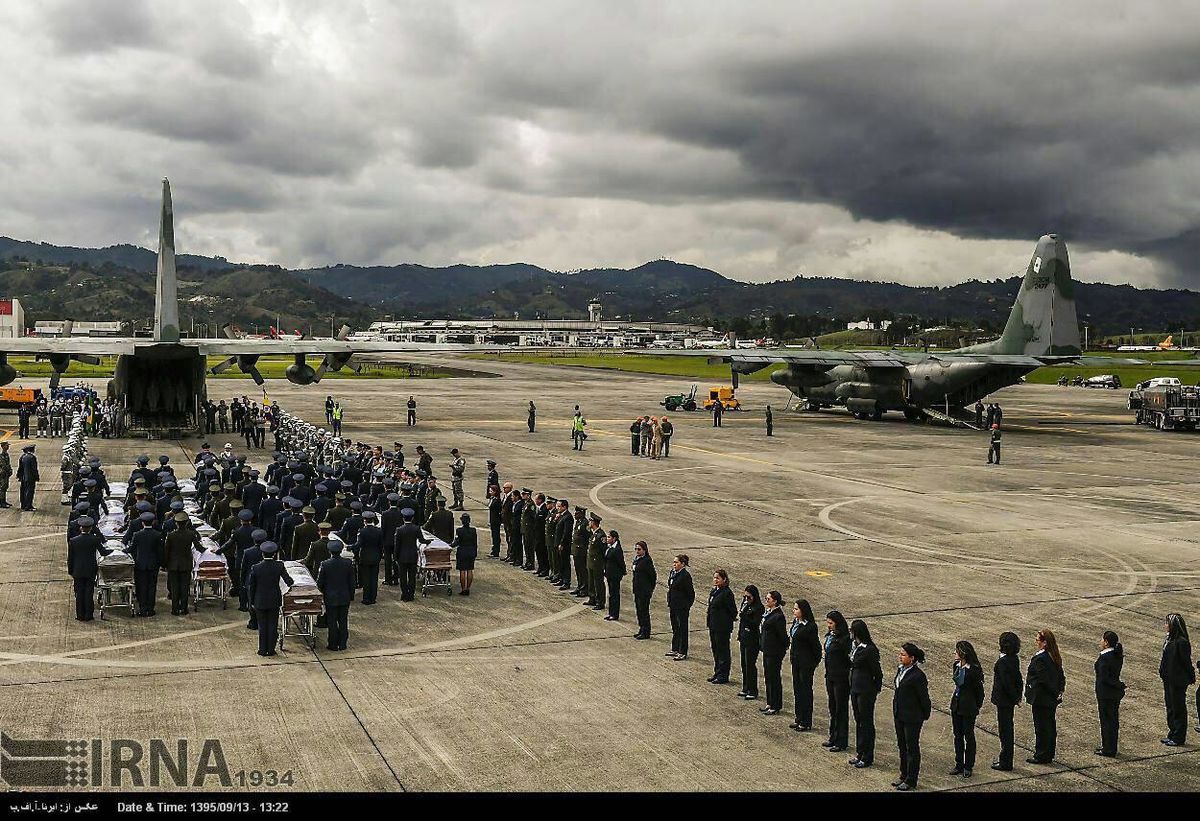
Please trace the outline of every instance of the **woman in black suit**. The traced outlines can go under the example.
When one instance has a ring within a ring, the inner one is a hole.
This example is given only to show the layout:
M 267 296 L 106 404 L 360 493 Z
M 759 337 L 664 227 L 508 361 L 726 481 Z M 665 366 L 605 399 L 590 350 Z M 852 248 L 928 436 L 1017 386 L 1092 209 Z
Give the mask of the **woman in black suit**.
M 767 594 L 765 611 L 760 628 L 766 688 L 767 706 L 761 710 L 767 715 L 775 715 L 781 712 L 783 699 L 781 670 L 784 656 L 787 651 L 789 643 L 786 619 L 782 607 L 782 595 L 777 591 L 771 591 Z
M 1119 725 L 1119 706 L 1126 688 L 1120 677 L 1123 665 L 1123 649 L 1115 632 L 1105 630 L 1100 645 L 1100 653 L 1095 663 L 1095 685 L 1101 733 L 1101 746 L 1095 750 L 1096 754 L 1105 757 L 1116 757 L 1118 749 Z
M 742 688 L 737 695 L 748 700 L 758 699 L 757 661 L 761 646 L 760 632 L 765 609 L 760 599 L 758 588 L 754 585 L 749 585 L 745 588 L 739 609 L 738 622 L 738 638 L 740 649 Z
M 846 620 L 838 610 L 827 613 L 827 632 L 824 640 L 825 678 L 830 719 L 829 739 L 821 744 L 832 752 L 842 752 L 848 745 L 850 652 L 851 638 Z
M 856 728 L 855 754 L 849 761 L 850 765 L 860 769 L 873 765 L 876 736 L 875 718 L 874 714 L 877 697 L 882 688 L 883 678 L 879 651 L 872 639 L 865 621 L 855 619 L 850 625 L 852 644 L 850 659 L 851 668 L 849 689 Z
M 1036 636 L 1037 651 L 1031 659 L 1026 676 L 1025 699 L 1030 704 L 1034 723 L 1035 741 L 1034 755 L 1027 759 L 1027 763 L 1042 764 L 1051 764 L 1055 756 L 1057 731 L 1056 722 L 1056 710 L 1061 702 L 1066 682 L 1056 638 L 1050 629 L 1041 629 Z
M 456 548 L 456 564 L 460 577 L 460 596 L 469 596 L 473 579 L 473 572 L 478 553 L 478 534 L 476 529 L 471 526 L 471 516 L 465 512 L 461 516 L 461 526 L 456 531 L 451 547 Z
M 1167 636 L 1163 648 L 1159 671 L 1160 678 L 1163 682 L 1169 735 L 1161 741 L 1168 746 L 1182 746 L 1186 739 L 1188 717 L 1186 692 L 1189 685 L 1196 682 L 1196 671 L 1192 664 L 1190 643 L 1185 621 L 1179 613 L 1170 613 L 1166 620 Z
M 956 644 L 956 658 L 952 671 L 954 686 L 950 707 L 954 737 L 955 767 L 949 774 L 967 778 L 972 777 L 976 756 L 975 722 L 984 700 L 984 673 L 976 652 L 970 642 L 963 640 Z
M 1020 639 L 1014 632 L 1004 632 L 999 638 L 999 657 L 994 666 L 994 674 L 990 701 L 996 706 L 998 731 L 1001 747 L 999 757 L 991 766 L 993 770 L 1012 771 L 1013 765 L 1015 740 L 1014 725 L 1014 708 L 1021 702 L 1024 684 L 1019 661 Z
M 813 708 L 813 683 L 815 671 L 821 660 L 822 648 L 813 612 L 807 600 L 800 599 L 793 606 L 793 620 L 789 631 L 791 667 L 795 708 L 795 720 L 789 727 L 799 732 L 811 729 Z
M 899 778 L 891 784 L 899 791 L 915 790 L 918 783 L 921 760 L 920 735 L 923 724 L 931 716 L 931 703 L 929 698 L 927 677 L 918 664 L 924 662 L 925 656 L 922 650 L 913 643 L 905 643 L 900 649 L 898 655 L 899 666 L 894 680 L 893 715 L 899 754 Z

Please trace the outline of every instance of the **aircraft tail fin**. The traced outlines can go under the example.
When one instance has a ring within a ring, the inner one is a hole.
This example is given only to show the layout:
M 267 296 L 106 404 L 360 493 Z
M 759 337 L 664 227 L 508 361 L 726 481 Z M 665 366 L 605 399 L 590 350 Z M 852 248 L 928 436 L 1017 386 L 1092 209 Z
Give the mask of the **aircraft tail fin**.
M 1048 234 L 1039 239 L 1007 322 L 999 339 L 962 350 L 969 352 L 1039 356 L 1069 356 L 1081 353 L 1073 283 L 1066 243 L 1055 234 Z
M 154 340 L 162 342 L 178 342 L 180 338 L 177 295 L 177 284 L 173 224 L 173 212 L 169 181 L 163 177 L 162 202 L 160 220 L 160 239 L 156 278 L 156 298 L 154 324 Z

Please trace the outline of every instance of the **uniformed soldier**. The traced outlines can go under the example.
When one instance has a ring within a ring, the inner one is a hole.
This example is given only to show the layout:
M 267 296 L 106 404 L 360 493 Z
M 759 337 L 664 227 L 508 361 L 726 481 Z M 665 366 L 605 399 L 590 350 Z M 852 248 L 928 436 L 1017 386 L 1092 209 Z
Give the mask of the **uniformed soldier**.
M 395 531 L 403 522 L 400 504 L 400 496 L 395 492 L 387 494 L 386 499 L 388 506 L 382 513 L 380 517 L 380 523 L 382 534 L 382 542 L 384 546 L 383 557 L 385 574 L 384 583 L 388 586 L 395 586 L 399 585 L 398 569 L 395 563 L 393 546 L 395 539 Z
M 503 522 L 502 509 L 504 501 L 501 497 L 499 486 L 494 484 L 488 486 L 488 520 L 491 542 L 490 558 L 500 558 L 500 535 Z
M 548 550 L 547 523 L 550 513 L 550 508 L 544 493 L 539 493 L 535 498 L 535 524 L 533 530 L 535 542 L 535 555 L 537 563 L 536 571 L 538 576 L 544 578 L 548 577 L 550 573 Z
M 487 469 L 487 479 L 485 487 L 485 495 L 488 488 L 495 486 L 499 488 L 501 484 L 496 468 L 497 464 L 495 460 L 490 459 L 486 460 Z
M 159 572 L 164 560 L 164 535 L 154 526 L 155 520 L 154 513 L 144 512 L 137 517 L 141 528 L 133 534 L 129 542 L 129 552 L 134 560 L 135 590 L 140 616 L 154 616 Z
M 458 448 L 451 448 L 452 460 L 450 464 L 453 503 L 449 509 L 453 510 L 464 510 L 464 497 L 463 482 L 466 463 L 460 454 Z
M 23 453 L 18 462 L 17 478 L 20 485 L 20 503 L 22 511 L 34 511 L 33 499 L 37 483 L 40 479 L 34 444 L 26 444 L 22 449 Z
M 587 562 L 588 577 L 590 586 L 590 596 L 586 603 L 592 606 L 593 610 L 603 610 L 605 606 L 606 594 L 604 575 L 605 554 L 608 547 L 606 535 L 600 527 L 602 518 L 593 511 L 589 516 L 589 538 Z
M 240 563 L 243 556 L 248 549 L 253 546 L 253 534 L 256 529 L 253 523 L 254 513 L 246 508 L 242 508 L 237 515 L 239 526 L 222 542 L 218 552 L 226 558 L 232 583 L 231 593 L 240 597 L 241 587 Z
M 74 590 L 77 621 L 93 621 L 95 599 L 95 581 L 98 570 L 96 554 L 106 555 L 112 551 L 104 547 L 104 538 L 94 531 L 95 520 L 88 516 L 82 516 L 77 520 L 81 532 L 68 542 L 67 569 L 74 582 Z
M 426 518 L 439 508 L 439 501 L 443 506 L 446 500 L 438 485 L 436 476 L 431 475 L 426 479 L 426 484 L 424 498 L 424 509 L 423 513 Z
M 589 538 L 586 507 L 576 506 L 572 529 L 571 551 L 575 570 L 577 585 L 572 595 L 576 597 L 583 597 L 589 595 L 589 584 L 587 555 Z
M 280 580 L 290 589 L 294 583 L 283 563 L 277 559 L 278 547 L 274 542 L 266 541 L 259 548 L 263 558 L 251 569 L 248 578 L 248 599 L 255 612 L 259 639 L 258 656 L 273 656 L 277 654 L 276 647 L 278 640 L 279 616 L 283 600 L 279 585 Z
M 766 407 L 765 421 L 766 429 L 766 436 L 773 436 L 773 416 L 771 407 L 768 403 Z
M 327 650 L 340 651 L 346 649 L 348 637 L 348 613 L 350 605 L 354 598 L 355 583 L 353 563 L 342 555 L 342 543 L 334 540 L 330 545 L 330 556 L 320 564 L 316 576 L 317 585 L 323 596 L 328 629 Z M 321 526 L 331 524 L 325 521 Z
M 8 441 L 4 441 L 0 443 L 0 508 L 8 508 L 12 506 L 7 501 L 7 492 L 10 478 L 13 473 Z
M 276 543 L 280 550 L 280 559 L 292 559 L 291 552 L 295 528 L 305 520 L 302 513 L 303 503 L 297 498 L 285 497 L 285 506 L 277 519 L 276 536 Z
M 400 570 L 401 601 L 413 601 L 415 595 L 416 571 L 420 553 L 420 544 L 427 544 L 420 527 L 413 522 L 415 511 L 410 508 L 405 508 L 400 511 L 405 522 L 396 530 L 395 553 L 395 560 Z
M 188 595 L 193 567 L 193 551 L 203 552 L 199 536 L 191 526 L 187 513 L 179 512 L 174 515 L 175 528 L 165 536 L 164 553 L 164 562 L 167 573 L 168 590 L 172 601 L 172 615 L 186 615 L 188 611 Z
M 349 548 L 355 553 L 359 570 L 359 581 L 363 590 L 362 604 L 369 605 L 377 603 L 379 571 L 384 547 L 381 529 L 376 524 L 378 515 L 372 511 L 364 511 L 363 516 L 364 524 L 357 534 L 356 540 Z
M 247 629 L 257 629 L 256 612 L 249 607 L 248 583 L 249 575 L 253 567 L 262 560 L 261 545 L 268 540 L 268 535 L 265 529 L 259 528 L 252 532 L 253 545 L 243 554 L 239 571 L 240 581 L 239 610 L 250 613 Z
M 424 526 L 427 531 L 447 544 L 453 539 L 454 531 L 454 517 L 446 508 L 446 501 L 444 497 L 437 497 L 437 508 L 427 519 Z
M 524 557 L 523 569 L 527 571 L 534 571 L 537 540 L 535 532 L 537 525 L 537 512 L 531 489 L 522 488 L 522 499 L 523 503 L 520 521 L 522 544 L 522 549 Z
M 310 506 L 306 506 L 301 509 L 302 521 L 294 527 L 289 556 L 298 559 L 306 555 L 310 545 L 320 537 L 318 525 L 314 520 L 316 509 Z
M 501 521 L 505 539 L 505 553 L 503 560 L 510 563 L 512 559 L 514 520 L 513 509 L 516 501 L 519 496 L 514 493 L 512 482 L 505 482 L 500 488 L 502 501 L 501 510 Z
M 1000 423 L 992 423 L 989 439 L 988 464 L 992 464 L 994 459 L 994 463 L 1000 465 L 1001 447 L 1001 438 Z
M 320 565 L 332 555 L 330 551 L 332 526 L 330 522 L 325 521 L 318 523 L 318 539 L 310 544 L 306 553 L 301 560 L 312 575 L 316 578 Z M 340 545 L 340 541 L 334 540 L 333 541 Z
M 351 513 L 347 503 L 347 498 L 344 493 L 338 492 L 335 496 L 335 503 L 333 507 L 329 509 L 325 519 L 330 522 L 333 526 L 334 531 L 339 531 Z
M 531 433 L 535 432 L 536 412 L 536 408 L 534 403 L 531 399 L 528 406 L 527 419 L 528 432 Z

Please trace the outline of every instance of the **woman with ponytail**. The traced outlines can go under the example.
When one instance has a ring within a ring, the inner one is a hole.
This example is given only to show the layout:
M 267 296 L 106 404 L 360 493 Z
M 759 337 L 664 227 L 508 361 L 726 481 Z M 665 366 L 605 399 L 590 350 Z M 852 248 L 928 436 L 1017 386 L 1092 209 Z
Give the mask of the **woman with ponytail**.
M 1101 746 L 1095 750 L 1096 754 L 1105 757 L 1116 757 L 1118 748 L 1119 722 L 1119 706 L 1125 692 L 1125 685 L 1120 679 L 1123 663 L 1123 648 L 1116 633 L 1112 631 L 1104 631 L 1100 645 L 1100 653 L 1095 663 L 1095 686 L 1101 734 Z

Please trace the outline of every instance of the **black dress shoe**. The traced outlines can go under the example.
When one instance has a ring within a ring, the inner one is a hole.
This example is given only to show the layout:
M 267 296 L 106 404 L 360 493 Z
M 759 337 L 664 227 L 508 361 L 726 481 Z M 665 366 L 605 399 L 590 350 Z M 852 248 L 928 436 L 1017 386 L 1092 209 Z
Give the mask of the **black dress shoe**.
M 798 729 L 800 725 L 795 722 L 793 722 L 789 724 L 789 728 L 794 730 Z
M 1030 757 L 1026 759 L 1026 763 L 1037 764 L 1049 764 L 1050 762 L 1039 759 L 1035 757 Z
M 1117 753 L 1113 752 L 1108 752 L 1100 748 L 1094 750 L 1095 755 L 1105 757 L 1115 758 Z
M 909 791 L 915 789 L 906 782 L 901 782 L 895 787 L 899 791 Z
M 821 743 L 821 747 L 829 748 L 834 746 L 833 742 L 828 740 Z
M 806 732 L 810 731 L 811 727 L 804 725 L 799 725 L 794 728 L 797 732 Z
M 771 715 L 771 716 L 779 714 L 781 711 L 778 709 L 773 708 L 769 708 L 764 711 L 764 715 Z
M 998 761 L 991 764 L 991 769 L 999 771 L 1012 771 L 1013 767 L 1010 765 L 1004 765 Z
M 872 766 L 873 762 L 871 761 L 858 760 L 853 766 L 858 769 L 866 768 Z
M 962 778 L 971 778 L 973 775 L 973 769 L 969 768 L 964 768 L 961 774 Z
M 832 746 L 828 748 L 828 752 L 834 753 L 838 753 L 842 752 L 847 748 L 839 746 Z
M 960 766 L 955 766 L 955 768 L 948 772 L 948 775 L 954 776 L 963 774 L 964 769 Z
M 706 679 L 707 683 L 712 683 L 715 679 L 717 677 L 713 676 L 711 676 Z

